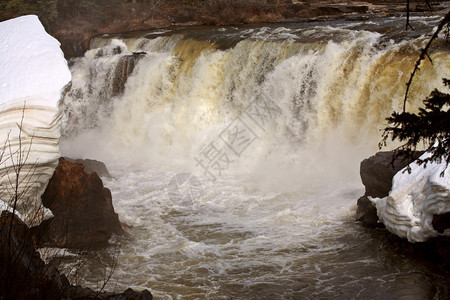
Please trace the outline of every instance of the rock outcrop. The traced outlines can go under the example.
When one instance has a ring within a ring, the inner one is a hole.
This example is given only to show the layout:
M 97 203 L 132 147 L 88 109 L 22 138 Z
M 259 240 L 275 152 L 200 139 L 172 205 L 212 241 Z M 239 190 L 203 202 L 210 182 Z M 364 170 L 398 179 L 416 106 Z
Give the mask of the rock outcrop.
M 45 221 L 37 227 L 33 229 L 36 235 L 40 237 L 39 241 L 42 246 L 46 246 L 70 248 L 85 248 L 102 245 L 106 244 L 112 235 L 122 233 L 122 228 L 120 224 L 119 219 L 113 208 L 111 194 L 109 189 L 105 188 L 101 180 L 96 172 L 87 173 L 83 164 L 69 161 L 63 158 L 59 158 L 59 163 L 42 197 L 43 204 L 52 211 L 54 217 Z
M 425 229 L 429 232 L 437 231 L 430 236 L 438 236 L 423 242 L 409 243 L 406 239 L 396 238 L 391 240 L 408 255 L 413 255 L 418 256 L 424 259 L 432 259 L 444 264 L 446 266 L 450 266 L 450 236 L 442 234 L 450 228 L 450 213 L 446 211 L 442 201 L 438 201 L 444 197 L 448 197 L 448 192 L 441 190 L 440 193 L 429 193 L 433 188 L 419 188 L 419 193 L 407 190 L 399 194 L 406 196 L 410 199 L 415 198 L 420 194 L 424 195 L 421 191 L 425 191 L 430 197 L 422 197 L 419 204 L 416 208 L 405 205 L 397 205 L 389 204 L 396 210 L 407 206 L 410 213 L 415 211 L 420 215 L 428 215 L 426 223 L 419 226 L 420 222 L 418 218 L 414 224 L 403 217 L 404 226 L 409 228 L 415 224 L 420 228 Z M 399 188 L 392 184 L 394 177 L 401 176 L 412 176 L 413 180 L 407 188 L 426 187 L 433 179 L 426 176 L 422 176 L 400 172 L 409 163 L 401 159 L 393 161 L 393 152 L 380 152 L 375 155 L 363 161 L 360 170 L 362 181 L 366 188 L 365 195 L 358 199 L 356 219 L 367 227 L 374 227 L 385 226 L 379 219 L 377 209 L 370 199 L 384 199 L 384 206 L 386 206 L 386 202 L 391 195 L 391 190 Z M 421 165 L 416 171 L 424 175 L 425 173 Z M 424 153 L 423 152 L 417 152 L 413 155 L 417 158 Z M 427 211 L 418 213 L 417 209 L 423 209 Z M 428 199 L 431 205 L 425 205 Z M 408 236 L 400 234 L 399 236 L 404 238 Z M 395 218 L 396 213 L 391 217 Z M 431 172 L 430 168 L 427 172 Z M 437 233 L 441 234 L 439 237 Z
M 140 1 L 123 3 L 121 7 L 115 7 L 116 12 L 102 18 L 96 18 L 92 14 L 78 15 L 73 20 L 73 17 L 63 17 L 64 13 L 60 12 L 56 21 L 49 26 L 52 34 L 61 41 L 63 50 L 67 58 L 80 57 L 88 50 L 89 40 L 94 36 L 109 33 L 127 32 L 166 27 L 172 25 L 216 25 L 256 23 L 263 23 L 289 20 L 294 21 L 313 19 L 325 20 L 343 18 L 373 18 L 397 15 L 406 11 L 405 3 L 390 3 L 383 1 L 348 1 L 338 0 L 316 1 L 308 0 L 298 1 L 277 1 L 242 1 L 226 5 L 221 1 L 195 1 L 195 5 L 191 5 L 193 1 L 165 1 L 155 6 L 147 1 Z M 437 3 L 433 3 L 433 11 L 445 8 Z M 417 11 L 424 9 L 411 5 L 410 9 Z M 75 21 L 78 26 L 71 26 Z
M 96 299 L 100 300 L 104 299 L 129 300 L 135 299 L 140 300 L 148 300 L 152 299 L 152 295 L 147 289 L 140 292 L 129 289 L 122 293 L 116 293 L 100 291 L 95 291 L 91 289 L 72 285 L 64 274 L 60 274 L 58 270 L 53 266 L 46 264 L 41 260 L 40 255 L 35 249 L 32 237 L 32 233 L 26 224 L 9 212 L 3 211 L 0 216 L 0 299 Z
M 383 224 L 378 222 L 378 218 L 376 208 L 368 198 L 369 197 L 374 197 L 379 198 L 388 196 L 392 186 L 392 179 L 396 173 L 408 165 L 411 162 L 402 158 L 398 158 L 394 160 L 394 154 L 391 150 L 384 152 L 378 152 L 373 156 L 362 161 L 360 165 L 360 174 L 362 182 L 365 187 L 365 194 L 357 200 L 357 208 L 356 219 L 362 222 L 363 225 L 367 227 L 374 227 L 383 226 Z M 418 158 L 423 152 L 418 151 L 414 154 L 414 158 Z

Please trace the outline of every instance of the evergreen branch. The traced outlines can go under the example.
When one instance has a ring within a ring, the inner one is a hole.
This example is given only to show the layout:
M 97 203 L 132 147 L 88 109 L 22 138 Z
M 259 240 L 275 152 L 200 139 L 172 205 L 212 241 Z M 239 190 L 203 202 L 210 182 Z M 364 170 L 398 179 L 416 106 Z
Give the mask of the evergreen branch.
M 413 152 L 421 142 L 427 147 L 426 151 L 430 152 L 432 155 L 424 159 L 417 159 L 418 165 L 424 165 L 425 168 L 428 163 L 434 162 L 441 163 L 443 159 L 445 163 L 445 168 L 440 175 L 443 176 L 446 169 L 450 163 L 450 94 L 440 92 L 436 89 L 423 101 L 424 107 L 419 109 L 417 114 L 406 112 L 399 113 L 394 112 L 386 119 L 389 125 L 384 130 L 382 136 L 382 140 L 379 144 L 380 148 L 386 145 L 388 139 L 405 143 L 394 150 L 394 158 L 401 156 L 405 156 L 412 161 L 414 154 Z M 444 85 L 450 88 L 450 80 L 443 79 Z M 410 171 L 409 166 L 406 170 Z

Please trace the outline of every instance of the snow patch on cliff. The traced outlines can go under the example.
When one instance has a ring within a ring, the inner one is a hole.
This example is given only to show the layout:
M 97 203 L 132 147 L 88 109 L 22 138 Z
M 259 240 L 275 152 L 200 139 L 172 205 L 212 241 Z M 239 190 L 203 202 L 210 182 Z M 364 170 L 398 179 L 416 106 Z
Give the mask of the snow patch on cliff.
M 5 21 L 0 23 L 0 142 L 0 155 L 2 154 L 0 161 L 0 200 L 10 206 L 14 206 L 14 197 L 18 193 L 17 209 L 29 224 L 38 220 L 36 213 L 42 211 L 40 197 L 55 169 L 59 155 L 59 104 L 64 88 L 71 81 L 71 76 L 59 42 L 47 33 L 36 15 L 28 15 Z M 15 192 L 16 178 L 19 182 L 17 193 Z M 17 166 L 21 166 L 19 177 L 15 177 L 18 170 Z
M 439 163 L 429 163 L 425 168 L 414 162 L 411 165 L 411 174 L 404 170 L 406 169 L 401 170 L 394 176 L 392 189 L 387 197 L 371 199 L 376 207 L 378 216 L 390 232 L 395 234 L 402 238 L 406 238 L 411 242 L 423 242 L 440 234 L 432 227 L 433 215 L 439 215 L 450 211 L 450 168 L 445 169 L 445 162 Z M 432 154 L 425 153 L 420 157 L 423 159 Z M 443 171 L 444 176 L 440 176 Z

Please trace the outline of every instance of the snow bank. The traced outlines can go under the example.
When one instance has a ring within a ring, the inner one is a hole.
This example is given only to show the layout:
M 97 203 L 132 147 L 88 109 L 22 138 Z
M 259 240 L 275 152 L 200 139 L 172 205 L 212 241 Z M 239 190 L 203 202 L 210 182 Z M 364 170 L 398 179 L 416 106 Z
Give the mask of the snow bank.
M 0 23 L 0 152 L 1 157 L 0 162 L 0 200 L 12 206 L 16 179 L 14 167 L 23 164 L 19 178 L 19 200 L 16 207 L 29 224 L 33 223 L 34 215 L 40 205 L 40 198 L 56 166 L 59 153 L 59 101 L 65 86 L 71 81 L 71 75 L 58 41 L 46 33 L 37 16 L 29 15 L 5 21 Z
M 426 168 L 415 163 L 411 163 L 411 173 L 400 171 L 394 176 L 392 189 L 387 197 L 370 199 L 376 206 L 378 216 L 390 232 L 395 234 L 402 238 L 406 238 L 411 242 L 422 242 L 439 235 L 432 225 L 433 215 L 439 215 L 450 211 L 450 168 L 446 169 L 443 177 L 439 176 L 445 168 L 445 162 L 428 164 Z M 421 158 L 423 159 L 431 154 L 425 152 Z

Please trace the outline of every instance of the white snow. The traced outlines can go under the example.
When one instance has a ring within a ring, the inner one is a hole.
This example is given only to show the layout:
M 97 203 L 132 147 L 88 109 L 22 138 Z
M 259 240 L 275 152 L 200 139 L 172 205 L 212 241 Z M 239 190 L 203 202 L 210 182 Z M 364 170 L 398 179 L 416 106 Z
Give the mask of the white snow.
M 439 215 L 450 211 L 450 168 L 445 169 L 444 176 L 439 176 L 445 168 L 445 162 L 427 164 L 426 169 L 414 162 L 411 165 L 411 173 L 404 172 L 405 169 L 401 170 L 394 176 L 392 189 L 387 197 L 370 199 L 376 206 L 378 216 L 385 225 L 388 230 L 402 238 L 406 238 L 411 242 L 422 242 L 439 235 L 432 225 L 433 215 Z M 428 153 L 424 153 L 421 158 L 423 159 L 432 154 Z
M 59 154 L 59 104 L 64 88 L 71 80 L 71 75 L 58 41 L 47 33 L 37 17 L 33 15 L 28 15 L 5 21 L 0 23 L 0 155 L 4 153 L 0 160 L 0 200 L 12 206 L 12 199 L 14 195 L 14 184 L 16 175 L 13 168 L 20 162 L 24 164 L 19 177 L 19 193 L 24 192 L 17 204 L 17 209 L 29 224 L 35 221 L 29 218 L 40 208 L 40 197 L 56 167 Z M 19 157 L 20 149 L 23 157 Z
M 61 94 L 61 88 L 65 86 L 71 79 L 71 74 L 67 67 L 67 63 L 60 48 L 60 43 L 54 38 L 46 33 L 45 29 L 39 21 L 38 17 L 33 15 L 29 15 L 5 21 L 0 23 L 0 35 L 1 39 L 0 48 L 0 103 L 2 111 L 6 106 L 23 105 L 23 98 L 28 98 L 27 103 L 39 105 L 57 107 Z

